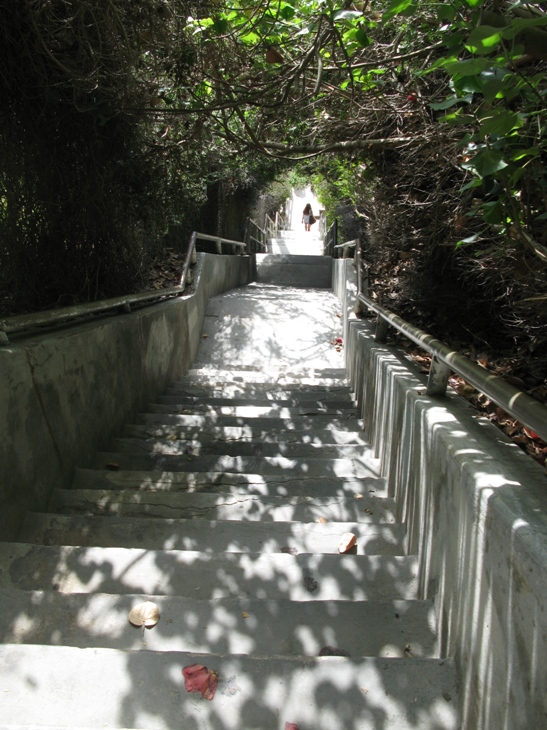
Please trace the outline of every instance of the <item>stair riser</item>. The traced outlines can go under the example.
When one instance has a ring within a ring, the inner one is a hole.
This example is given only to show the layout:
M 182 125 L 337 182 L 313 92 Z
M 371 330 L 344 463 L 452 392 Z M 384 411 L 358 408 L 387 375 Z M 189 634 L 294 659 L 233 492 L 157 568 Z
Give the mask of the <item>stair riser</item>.
M 358 458 L 346 459 L 327 459 L 303 457 L 291 459 L 284 457 L 234 457 L 222 455 L 216 456 L 181 456 L 134 454 L 128 455 L 117 452 L 97 454 L 92 462 L 95 469 L 103 469 L 110 465 L 117 465 L 116 469 L 143 471 L 150 470 L 194 472 L 212 472 L 251 473 L 265 475 L 291 476 L 294 480 L 328 476 L 332 478 L 360 478 L 368 476 L 371 470 L 365 459 Z
M 355 404 L 350 398 L 342 398 L 334 396 L 312 398 L 308 395 L 304 398 L 286 397 L 282 398 L 278 397 L 265 398 L 259 397 L 221 397 L 208 394 L 200 396 L 189 396 L 168 390 L 166 394 L 157 398 L 156 403 L 171 405 L 171 404 L 190 409 L 194 412 L 212 410 L 217 411 L 222 408 L 247 408 L 254 407 L 258 409 L 283 409 L 302 410 L 318 409 L 329 412 L 346 411 L 355 413 L 356 409 Z
M 217 441 L 221 443 L 265 443 L 296 446 L 304 446 L 311 445 L 316 447 L 333 445 L 337 444 L 344 445 L 358 444 L 364 448 L 368 447 L 368 443 L 363 439 L 361 431 L 311 430 L 307 432 L 286 430 L 272 427 L 268 430 L 255 429 L 254 425 L 225 427 L 219 426 L 210 426 L 206 432 L 199 427 L 170 425 L 158 423 L 153 425 L 130 425 L 126 427 L 127 437 L 146 438 L 152 437 L 173 440 L 195 440 L 204 445 Z
M 387 496 L 385 482 L 377 478 L 375 470 L 370 469 L 369 475 L 359 479 L 322 477 L 303 479 L 294 475 L 242 474 L 212 471 L 207 473 L 193 472 L 94 470 L 76 469 L 74 487 L 92 489 L 109 489 L 113 490 L 131 488 L 143 491 L 183 493 L 201 492 L 210 493 L 228 493 L 232 495 L 247 495 L 283 497 L 309 496 L 310 492 L 319 497 L 330 497 L 337 499 L 359 495 Z
M 392 523 L 396 521 L 394 504 L 392 500 L 368 498 L 350 498 L 344 499 L 308 497 L 294 498 L 266 498 L 244 494 L 239 495 L 194 493 L 190 494 L 142 492 L 135 490 L 65 490 L 57 489 L 52 497 L 55 511 L 62 514 L 79 514 L 112 515 L 142 517 L 146 516 L 163 518 L 182 519 L 235 520 L 274 522 L 287 521 L 315 522 L 321 518 L 331 522 Z
M 61 592 L 161 595 L 175 595 L 200 599 L 249 598 L 289 599 L 298 601 L 317 600 L 372 600 L 396 598 L 408 600 L 417 598 L 417 564 L 414 557 L 396 557 L 344 555 L 231 554 L 211 555 L 187 551 L 158 551 L 137 549 L 31 546 L 20 543 L 0 543 L 0 587 L 28 590 L 57 590 Z
M 359 458 L 368 453 L 362 446 L 298 444 L 287 444 L 282 442 L 272 443 L 228 441 L 208 441 L 204 443 L 197 439 L 186 440 L 164 439 L 141 439 L 128 437 L 114 440 L 113 447 L 117 453 L 183 456 L 196 456 L 221 455 L 252 457 L 315 458 L 326 458 L 330 459 L 345 458 Z
M 157 630 L 142 631 L 129 624 L 127 616 L 131 608 L 143 600 L 141 595 L 78 594 L 64 595 L 54 592 L 26 592 L 2 589 L 0 593 L 2 608 L 1 643 L 48 644 L 53 635 L 58 645 L 136 650 L 210 652 L 262 656 L 316 656 L 327 646 L 345 651 L 347 656 L 409 656 L 408 646 L 413 656 L 436 656 L 434 612 L 431 604 L 425 601 L 353 602 L 304 602 L 245 600 L 201 601 L 176 597 L 154 596 L 148 598 L 158 605 L 161 618 Z
M 56 515 L 28 513 L 17 538 L 22 542 L 50 545 L 96 546 L 129 548 L 136 545 L 143 549 L 163 550 L 200 551 L 207 554 L 224 552 L 233 553 L 281 553 L 284 548 L 296 549 L 299 553 L 338 554 L 338 546 L 344 533 L 353 533 L 358 540 L 351 554 L 364 555 L 405 555 L 406 531 L 402 525 L 369 525 L 361 523 L 277 523 L 194 520 L 168 520 L 153 518 L 130 518 L 107 516 L 90 517 L 75 515 Z

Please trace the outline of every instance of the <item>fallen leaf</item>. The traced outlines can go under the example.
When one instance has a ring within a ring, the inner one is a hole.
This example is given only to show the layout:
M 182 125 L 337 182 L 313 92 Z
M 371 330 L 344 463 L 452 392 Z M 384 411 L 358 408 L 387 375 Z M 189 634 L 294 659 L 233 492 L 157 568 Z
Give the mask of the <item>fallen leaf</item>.
M 150 601 L 145 601 L 134 606 L 128 614 L 128 619 L 131 624 L 138 627 L 145 626 L 146 628 L 150 628 L 156 625 L 160 618 L 160 612 L 158 606 L 154 603 Z
M 299 730 L 299 726 L 298 725 L 294 723 L 287 722 L 286 721 L 284 730 Z
M 322 657 L 325 656 L 336 656 L 349 657 L 350 655 L 348 651 L 328 645 L 321 649 L 318 656 Z
M 244 611 L 241 614 L 244 619 L 249 618 L 250 614 L 248 612 Z
M 208 333 L 204 333 L 202 337 L 204 338 L 208 338 L 209 334 L 208 336 Z
M 297 548 L 284 546 L 285 547 L 281 547 L 281 552 L 283 553 L 290 554 L 295 556 L 299 553 L 298 552 Z
M 319 523 L 324 524 L 328 523 L 328 520 L 323 517 L 320 517 L 316 519 L 316 522 Z
M 346 553 L 353 548 L 356 544 L 356 536 L 352 533 L 347 532 L 343 534 L 340 540 L 338 548 L 339 553 L 343 554 Z
M 524 433 L 530 438 L 536 440 L 540 440 L 541 438 L 538 434 L 531 429 L 525 426 L 523 428 Z
M 367 509 L 363 510 L 366 511 L 364 512 L 370 515 L 373 515 L 373 511 L 367 508 Z
M 113 461 L 109 461 L 106 465 L 106 468 L 111 470 L 115 470 L 119 469 L 119 465 L 117 462 Z
M 218 683 L 218 673 L 209 669 L 203 665 L 194 664 L 183 668 L 182 672 L 185 682 L 185 689 L 189 692 L 200 692 L 203 698 L 209 700 L 213 700 Z
M 363 497 L 363 495 L 359 493 L 357 493 L 354 495 L 354 499 L 362 499 Z
M 318 589 L 319 585 L 317 581 L 310 576 L 305 576 L 304 579 L 303 584 L 306 589 L 307 590 L 311 593 L 312 593 Z

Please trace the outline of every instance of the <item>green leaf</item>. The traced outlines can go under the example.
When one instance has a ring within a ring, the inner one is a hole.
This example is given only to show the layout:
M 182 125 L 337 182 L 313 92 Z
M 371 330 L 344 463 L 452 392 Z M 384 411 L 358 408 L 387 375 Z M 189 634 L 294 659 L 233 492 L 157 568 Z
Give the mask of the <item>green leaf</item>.
M 494 79 L 484 84 L 483 91 L 483 95 L 485 99 L 488 103 L 493 103 L 496 99 L 503 98 L 506 85 L 502 80 Z
M 287 21 L 292 19 L 295 16 L 296 12 L 295 8 L 292 6 L 287 4 L 281 7 L 280 14 L 281 18 Z
M 440 22 L 446 21 L 450 22 L 454 20 L 456 15 L 456 11 L 454 7 L 449 4 L 440 4 L 437 8 L 437 12 L 438 18 Z
M 540 153 L 539 148 L 533 147 L 525 150 L 518 150 L 511 156 L 511 160 L 516 162 L 527 157 L 537 157 Z
M 501 40 L 501 29 L 491 26 L 483 25 L 475 28 L 470 34 L 466 46 L 469 51 L 481 55 L 488 54 L 495 50 Z
M 478 7 L 483 4 L 484 0 L 466 0 L 466 4 L 471 8 L 474 8 Z
M 472 76 L 482 73 L 489 65 L 489 60 L 482 58 L 469 59 L 471 60 L 459 61 L 454 63 L 450 62 L 445 65 L 446 70 L 449 75 Z
M 476 234 L 461 240 L 456 243 L 456 248 L 475 242 L 480 236 L 481 235 L 480 233 L 476 233 Z
M 382 16 L 382 20 L 384 21 L 388 20 L 393 17 L 401 14 L 408 10 L 412 5 L 412 0 L 392 0 L 390 5 L 388 9 Z
M 474 168 L 481 177 L 485 177 L 493 174 L 507 167 L 507 163 L 503 159 L 502 155 L 498 152 L 494 150 L 481 150 L 478 154 L 467 163 L 461 165 L 465 168 L 470 167 Z
M 474 178 L 473 180 L 460 188 L 460 192 L 464 192 L 470 189 L 473 189 L 479 187 L 483 184 L 481 179 L 477 178 Z
M 500 200 L 496 201 L 484 203 L 483 208 L 483 218 L 487 223 L 492 224 L 499 224 L 504 222 L 504 207 Z
M 480 136 L 483 140 L 487 136 L 492 135 L 500 137 L 507 135 L 515 128 L 519 128 L 523 126 L 523 121 L 518 114 L 504 109 L 496 109 L 489 112 L 489 116 L 481 119 L 479 131 Z
M 227 20 L 223 17 L 216 17 L 213 22 L 213 27 L 216 32 L 220 35 L 225 34 L 228 29 L 229 25 Z
M 362 11 L 344 10 L 339 10 L 334 13 L 333 18 L 334 21 L 342 20 L 346 20 L 358 18 L 362 17 Z
M 472 100 L 472 97 L 460 97 L 453 95 L 443 101 L 436 103 L 430 103 L 429 107 L 434 110 L 443 110 L 448 109 L 456 105 L 460 101 L 466 101 L 468 102 Z
M 356 33 L 355 36 L 356 41 L 363 47 L 365 47 L 371 44 L 371 41 L 364 30 L 361 28 L 359 28 Z
M 475 121 L 473 116 L 468 114 L 464 114 L 461 107 L 454 112 L 439 118 L 439 122 L 442 122 L 450 124 L 463 124 L 461 123 L 470 124 Z

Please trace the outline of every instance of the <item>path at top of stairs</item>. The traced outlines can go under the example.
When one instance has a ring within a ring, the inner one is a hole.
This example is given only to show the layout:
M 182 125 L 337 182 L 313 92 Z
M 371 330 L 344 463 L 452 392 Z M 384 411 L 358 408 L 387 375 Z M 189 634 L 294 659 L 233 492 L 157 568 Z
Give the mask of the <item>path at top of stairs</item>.
M 378 465 L 365 442 L 335 340 L 342 333 L 338 302 L 330 292 L 255 285 L 217 297 L 210 302 L 195 367 L 152 405 L 88 467 L 77 470 L 72 489 L 55 489 L 49 513 L 28 513 L 17 542 L 0 544 L 0 598 L 2 605 L 0 660 L 0 728 L 138 728 L 144 730 L 284 730 L 286 723 L 297 723 L 299 730 L 452 730 L 458 729 L 456 681 L 452 661 L 439 656 L 433 603 L 419 596 L 416 557 L 406 553 L 406 529 L 378 471 Z M 182 668 L 199 663 L 218 673 L 218 687 L 212 701 L 185 690 Z M 162 617 L 155 627 L 144 631 L 128 624 L 127 611 L 144 599 L 157 603 Z M 342 532 L 355 533 L 358 545 L 347 556 L 337 553 Z

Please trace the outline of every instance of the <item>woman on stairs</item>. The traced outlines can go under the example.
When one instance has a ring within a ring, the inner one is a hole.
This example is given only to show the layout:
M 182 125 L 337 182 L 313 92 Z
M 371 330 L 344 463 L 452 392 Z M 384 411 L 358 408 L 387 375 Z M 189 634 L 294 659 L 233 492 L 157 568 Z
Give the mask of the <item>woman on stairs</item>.
M 303 211 L 302 221 L 305 227 L 305 231 L 309 232 L 312 222 L 315 222 L 315 219 L 313 215 L 311 204 L 307 203 Z

